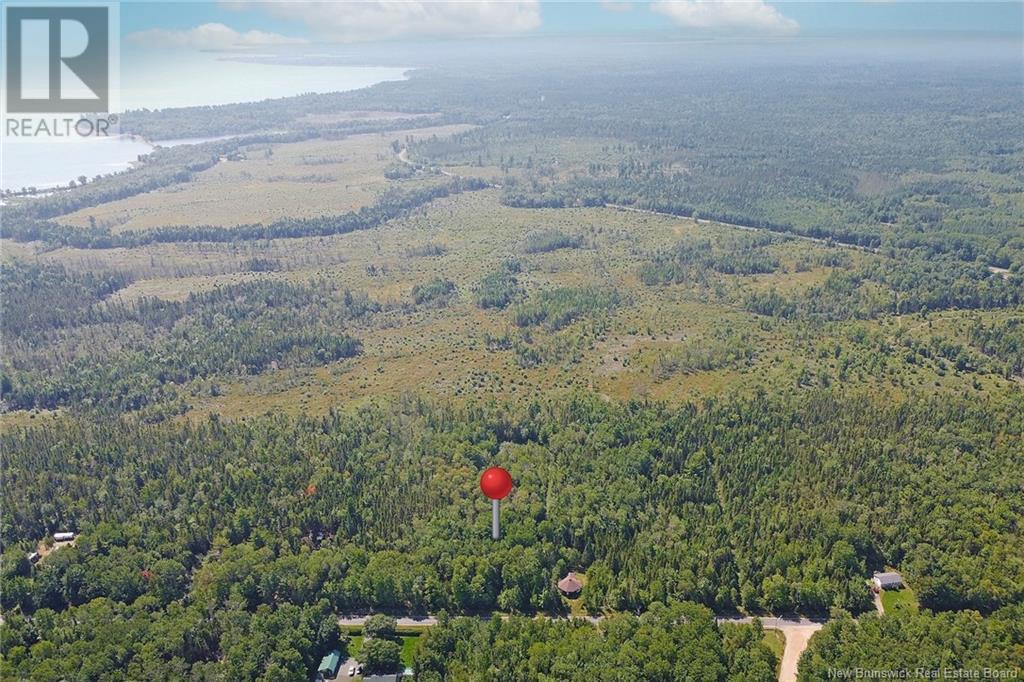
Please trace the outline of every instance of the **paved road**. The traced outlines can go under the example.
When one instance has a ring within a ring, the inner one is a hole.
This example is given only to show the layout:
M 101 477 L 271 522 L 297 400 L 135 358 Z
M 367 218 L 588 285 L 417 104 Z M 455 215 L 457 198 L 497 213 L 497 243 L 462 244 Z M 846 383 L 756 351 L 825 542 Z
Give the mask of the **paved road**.
M 435 626 L 439 623 L 436 618 L 432 616 L 424 616 L 422 617 L 400 617 L 396 619 L 398 627 L 431 626 Z M 338 621 L 339 625 L 350 627 L 362 627 L 370 615 L 346 615 L 339 617 Z
M 765 617 L 760 618 L 763 628 L 782 632 L 785 638 L 785 645 L 780 669 L 779 682 L 796 682 L 798 661 L 813 634 L 822 628 L 825 621 L 801 618 Z M 432 616 L 400 617 L 396 619 L 398 627 L 435 626 L 439 622 Z M 339 626 L 358 627 L 365 624 L 369 615 L 345 615 L 338 618 Z M 715 617 L 717 623 L 751 624 L 754 617 L 730 616 Z M 588 616 L 583 619 L 595 624 L 602 620 L 602 616 Z M 478 616 L 487 620 L 490 615 Z

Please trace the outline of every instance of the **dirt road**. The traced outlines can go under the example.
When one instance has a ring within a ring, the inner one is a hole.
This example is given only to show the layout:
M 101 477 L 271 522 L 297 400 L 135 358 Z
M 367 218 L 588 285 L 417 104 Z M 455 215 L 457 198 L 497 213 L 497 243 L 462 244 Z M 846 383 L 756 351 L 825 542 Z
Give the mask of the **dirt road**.
M 802 626 L 792 626 L 784 629 L 780 628 L 785 636 L 785 646 L 780 668 L 779 682 L 796 682 L 799 658 L 806 648 L 811 637 L 822 628 L 822 623 Z

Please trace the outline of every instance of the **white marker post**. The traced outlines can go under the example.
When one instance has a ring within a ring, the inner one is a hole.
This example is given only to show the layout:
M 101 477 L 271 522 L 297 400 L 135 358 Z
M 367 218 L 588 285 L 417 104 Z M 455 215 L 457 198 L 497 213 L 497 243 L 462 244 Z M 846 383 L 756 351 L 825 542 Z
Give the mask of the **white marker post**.
M 492 499 L 492 539 L 496 540 L 500 539 L 500 532 L 499 509 L 500 503 L 498 499 Z

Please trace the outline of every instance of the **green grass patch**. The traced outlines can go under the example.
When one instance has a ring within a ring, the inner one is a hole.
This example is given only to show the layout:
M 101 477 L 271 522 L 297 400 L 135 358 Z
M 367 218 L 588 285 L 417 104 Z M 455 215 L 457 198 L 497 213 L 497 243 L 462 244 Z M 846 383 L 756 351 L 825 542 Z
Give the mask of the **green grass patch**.
M 898 590 L 884 590 L 881 594 L 881 599 L 886 615 L 897 614 L 903 612 L 917 613 L 919 609 L 918 601 L 912 589 L 906 588 Z
M 780 630 L 765 630 L 763 642 L 777 657 L 781 663 L 785 645 L 785 636 Z
M 412 668 L 413 654 L 416 646 L 419 640 L 419 634 L 415 635 L 401 635 L 401 642 L 402 646 L 401 653 L 401 660 L 404 667 Z
M 413 653 L 420 636 L 427 626 L 413 626 L 402 628 L 398 628 L 397 632 L 401 643 L 401 661 L 404 667 L 412 667 Z M 348 648 L 348 654 L 358 660 L 364 638 L 361 634 L 351 634 L 355 632 L 361 632 L 361 628 L 353 627 L 348 629 L 350 636 Z
M 349 656 L 358 660 L 363 640 L 364 639 L 362 635 L 351 636 L 348 648 L 348 652 Z

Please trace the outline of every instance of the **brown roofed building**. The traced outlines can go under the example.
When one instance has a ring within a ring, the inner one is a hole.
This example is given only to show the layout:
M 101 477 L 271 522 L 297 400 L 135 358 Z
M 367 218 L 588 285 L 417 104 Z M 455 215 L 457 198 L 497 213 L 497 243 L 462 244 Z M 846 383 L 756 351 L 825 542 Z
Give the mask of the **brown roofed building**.
M 574 572 L 569 572 L 566 576 L 557 583 L 557 587 L 566 597 L 573 598 L 577 597 L 582 589 L 583 585 Z

